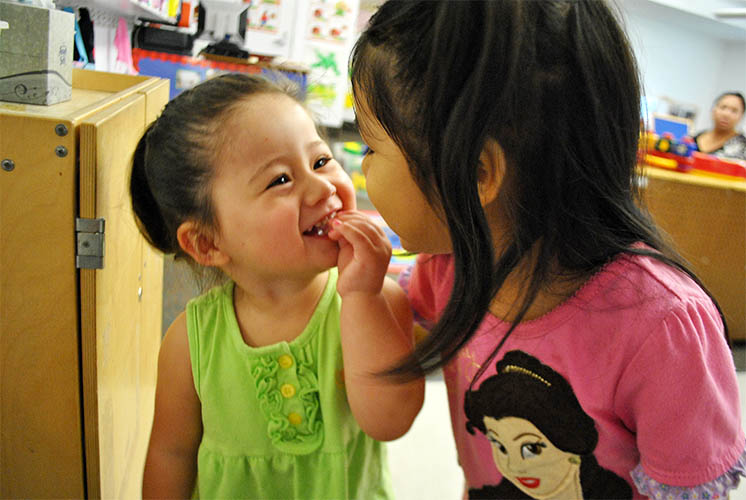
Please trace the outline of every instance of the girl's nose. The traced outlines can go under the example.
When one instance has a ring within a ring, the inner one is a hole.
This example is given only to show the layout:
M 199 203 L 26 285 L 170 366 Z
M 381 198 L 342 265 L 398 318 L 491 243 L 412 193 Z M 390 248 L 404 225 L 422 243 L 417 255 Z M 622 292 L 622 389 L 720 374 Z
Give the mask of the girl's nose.
M 314 205 L 329 198 L 335 194 L 336 194 L 336 186 L 328 180 L 315 174 L 314 176 L 309 177 L 306 193 L 306 203 L 309 205 Z

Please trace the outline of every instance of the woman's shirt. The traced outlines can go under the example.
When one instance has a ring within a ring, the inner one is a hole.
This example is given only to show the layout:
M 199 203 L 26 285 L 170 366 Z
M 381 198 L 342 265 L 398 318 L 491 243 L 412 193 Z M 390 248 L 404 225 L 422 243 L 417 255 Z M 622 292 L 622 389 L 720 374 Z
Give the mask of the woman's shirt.
M 699 137 L 705 132 L 703 132 L 693 137 L 698 150 L 704 153 L 720 157 L 733 159 L 746 160 L 746 137 L 742 134 L 738 134 L 732 137 L 728 140 L 719 148 L 713 151 L 707 152 L 701 150 L 699 143 Z
M 690 278 L 652 258 L 624 255 L 605 266 L 570 298 L 542 317 L 519 324 L 477 382 L 472 380 L 510 325 L 488 313 L 471 339 L 444 368 L 454 435 L 461 467 L 473 496 L 496 497 L 501 490 L 514 497 L 516 488 L 504 481 L 498 463 L 508 456 L 482 432 L 469 433 L 465 408 L 465 392 L 480 388 L 486 379 L 498 375 L 495 365 L 510 353 L 532 358 L 562 379 L 571 389 L 566 399 L 576 398 L 596 430 L 574 425 L 560 403 L 548 405 L 546 400 L 518 387 L 495 394 L 494 398 L 536 399 L 538 409 L 519 418 L 540 429 L 541 416 L 553 415 L 543 434 L 575 436 L 595 443 L 582 460 L 586 468 L 594 468 L 597 478 L 617 476 L 631 487 L 613 492 L 603 487 L 613 481 L 583 479 L 584 497 L 641 498 L 630 475 L 637 467 L 642 489 L 654 484 L 693 486 L 715 481 L 732 481 L 743 468 L 744 439 L 735 367 L 724 336 L 722 321 L 712 301 Z M 431 324 L 437 321 L 449 299 L 453 278 L 453 257 L 420 255 L 409 279 L 401 279 L 417 316 Z M 544 442 L 544 449 L 537 443 L 528 443 L 520 456 L 511 456 L 513 471 L 504 471 L 527 491 L 538 490 L 545 481 L 556 480 L 567 460 L 548 466 L 541 462 L 552 442 Z M 548 377 L 527 375 L 529 381 L 540 383 Z M 532 371 L 519 367 L 512 372 Z

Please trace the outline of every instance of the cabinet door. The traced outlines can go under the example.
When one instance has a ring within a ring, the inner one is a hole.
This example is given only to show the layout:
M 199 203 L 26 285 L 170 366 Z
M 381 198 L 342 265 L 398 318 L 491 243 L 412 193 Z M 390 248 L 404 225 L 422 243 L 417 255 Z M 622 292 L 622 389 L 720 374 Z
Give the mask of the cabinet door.
M 82 498 L 85 494 L 84 484 L 79 367 L 77 277 L 75 268 L 74 223 L 76 207 L 76 135 L 69 121 L 28 114 L 0 112 L 0 160 L 7 160 L 0 176 L 0 498 Z M 56 125 L 64 125 L 69 132 L 60 136 L 55 131 Z
M 161 338 L 162 276 L 163 258 L 150 249 L 139 234 L 132 215 L 129 193 L 129 167 L 134 149 L 147 124 L 156 116 L 168 99 L 168 81 L 162 81 L 154 89 L 128 96 L 84 120 L 80 126 L 80 216 L 86 218 L 104 218 L 105 224 L 104 269 L 85 269 L 80 272 L 81 306 L 81 340 L 87 480 L 89 498 L 139 498 L 146 450 L 152 422 L 157 358 Z

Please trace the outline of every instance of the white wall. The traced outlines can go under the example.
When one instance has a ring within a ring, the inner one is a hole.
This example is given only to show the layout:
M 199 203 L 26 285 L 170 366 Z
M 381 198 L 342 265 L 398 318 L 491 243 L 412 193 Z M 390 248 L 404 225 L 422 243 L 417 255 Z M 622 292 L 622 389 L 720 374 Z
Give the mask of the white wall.
M 731 89 L 738 89 L 746 94 L 746 43 L 740 42 L 730 42 L 724 44 L 724 56 L 722 60 L 721 81 L 722 86 Z
M 667 99 L 695 105 L 698 111 L 693 132 L 711 127 L 710 108 L 715 97 L 725 90 L 736 90 L 746 94 L 746 29 L 741 36 L 738 29 L 728 26 L 721 26 L 715 21 L 661 6 L 649 1 L 621 0 L 620 4 L 625 18 L 627 31 L 640 66 L 645 93 L 653 109 L 658 104 L 658 110 L 665 109 Z

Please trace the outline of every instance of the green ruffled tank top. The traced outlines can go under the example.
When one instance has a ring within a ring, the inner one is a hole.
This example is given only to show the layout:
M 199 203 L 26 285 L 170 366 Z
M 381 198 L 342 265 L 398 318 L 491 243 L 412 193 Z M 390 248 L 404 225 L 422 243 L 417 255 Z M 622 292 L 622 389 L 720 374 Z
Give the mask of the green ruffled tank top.
M 203 434 L 198 454 L 198 475 L 195 495 L 201 498 L 322 499 L 384 499 L 393 498 L 384 444 L 370 438 L 359 428 L 349 408 L 344 387 L 339 321 L 341 300 L 336 292 L 337 268 L 329 270 L 329 278 L 316 309 L 304 331 L 295 340 L 256 348 L 246 345 L 239 330 L 233 305 L 234 282 L 226 283 L 189 302 L 186 309 L 190 352 L 195 387 L 201 402 Z

